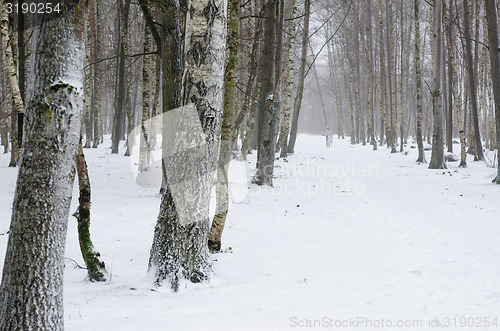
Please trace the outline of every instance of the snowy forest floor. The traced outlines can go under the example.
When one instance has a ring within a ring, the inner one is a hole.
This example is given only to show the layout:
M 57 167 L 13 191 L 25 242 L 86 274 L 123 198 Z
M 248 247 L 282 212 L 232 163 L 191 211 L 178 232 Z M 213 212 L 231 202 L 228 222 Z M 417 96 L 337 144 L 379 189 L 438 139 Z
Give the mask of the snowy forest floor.
M 135 181 L 130 160 L 123 155 L 111 155 L 109 139 L 101 148 L 85 150 L 92 184 L 91 232 L 95 246 L 101 253 L 110 273 L 109 282 L 92 284 L 85 280 L 86 272 L 67 259 L 65 271 L 65 325 L 67 330 L 283 330 L 325 319 L 345 320 L 358 318 L 423 321 L 422 330 L 428 330 L 428 318 L 438 318 L 442 326 L 446 317 L 498 317 L 500 323 L 500 216 L 499 187 L 491 183 L 496 171 L 482 162 L 468 161 L 469 168 L 458 168 L 458 163 L 448 163 L 448 170 L 428 170 L 426 164 L 416 165 L 416 149 L 406 148 L 407 153 L 391 154 L 384 146 L 373 152 L 370 146 L 351 146 L 348 140 L 334 139 L 332 148 L 325 148 L 325 137 L 301 135 L 298 140 L 295 155 L 276 161 L 274 188 L 245 185 L 239 189 L 238 200 L 230 209 L 223 240 L 224 253 L 214 254 L 214 274 L 209 282 L 198 284 L 184 283 L 177 294 L 166 288 L 155 288 L 146 273 L 150 248 L 160 201 L 159 191 L 138 186 Z M 8 155 L 0 155 L 0 259 L 2 266 L 6 247 L 17 169 L 8 168 Z M 65 256 L 83 265 L 77 238 L 76 219 L 70 216 Z M 246 169 L 247 181 L 254 174 L 255 155 L 250 155 L 247 163 L 232 161 L 232 169 Z M 76 182 L 71 212 L 76 211 Z M 400 330 L 418 329 L 414 326 Z

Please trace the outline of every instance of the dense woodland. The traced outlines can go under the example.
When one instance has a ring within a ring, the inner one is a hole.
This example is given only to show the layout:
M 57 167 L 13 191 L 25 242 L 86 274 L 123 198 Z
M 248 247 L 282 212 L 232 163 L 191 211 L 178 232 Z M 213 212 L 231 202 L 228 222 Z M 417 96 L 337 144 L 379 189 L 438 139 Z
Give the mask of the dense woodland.
M 145 0 L 133 1 L 64 0 L 59 14 L 7 13 L 7 2 L 2 0 L 0 100 L 0 135 L 4 153 L 10 153 L 10 167 L 20 167 L 0 299 L 0 329 L 5 330 L 26 329 L 38 322 L 53 330 L 62 329 L 62 262 L 73 179 L 77 177 L 80 190 L 78 217 L 79 239 L 90 281 L 106 281 L 106 268 L 90 239 L 90 187 L 84 153 L 87 148 L 96 148 L 111 136 L 111 153 L 119 153 L 120 146 L 127 145 L 124 157 L 129 157 L 135 144 L 140 146 L 139 172 L 149 172 L 152 151 L 174 149 L 163 161 L 162 195 L 148 267 L 158 285 L 166 284 L 176 291 L 182 278 L 196 283 L 209 279 L 211 271 L 210 250 L 219 251 L 228 208 L 228 164 L 234 156 L 244 160 L 250 152 L 258 155 L 253 184 L 272 186 L 275 159 L 292 157 L 298 133 L 322 134 L 327 127 L 353 144 L 373 145 L 373 150 L 388 148 L 394 153 L 404 152 L 404 146 L 416 143 L 422 168 L 445 169 L 448 162 L 460 162 L 460 167 L 467 167 L 466 154 L 497 168 L 500 154 L 487 158 L 485 151 L 496 151 L 500 137 L 500 50 L 498 40 L 499 1 L 492 0 L 357 0 Z M 217 194 L 217 209 L 213 221 L 207 217 L 211 186 L 215 185 Z M 17 280 L 30 278 L 38 274 L 28 291 Z M 190 143 L 198 146 L 192 154 L 184 151 Z M 423 149 L 432 149 L 431 159 L 426 161 Z M 169 146 L 163 137 L 169 136 L 178 143 Z M 33 221 L 42 230 L 32 233 Z M 177 178 L 188 179 L 180 187 Z M 201 124 L 202 134 L 193 134 Z M 191 109 L 197 116 L 189 117 Z

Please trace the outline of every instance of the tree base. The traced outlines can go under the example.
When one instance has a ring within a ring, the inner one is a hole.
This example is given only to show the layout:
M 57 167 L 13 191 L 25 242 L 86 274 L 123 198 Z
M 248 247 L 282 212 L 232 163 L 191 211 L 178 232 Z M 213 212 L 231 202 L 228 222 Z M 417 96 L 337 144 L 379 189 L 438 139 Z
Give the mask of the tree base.
M 214 241 L 208 240 L 208 246 L 211 252 L 220 252 L 221 250 L 221 243 L 219 240 L 218 242 Z
M 169 190 L 166 190 L 162 197 L 161 205 L 154 236 L 149 263 L 149 269 L 155 272 L 155 284 L 161 286 L 167 279 L 170 283 L 171 287 L 174 291 L 178 291 L 180 279 L 186 279 L 194 283 L 197 283 L 208 279 L 212 264 L 207 244 L 207 239 L 209 227 L 209 220 L 207 219 L 187 224 L 181 224 L 171 195 Z

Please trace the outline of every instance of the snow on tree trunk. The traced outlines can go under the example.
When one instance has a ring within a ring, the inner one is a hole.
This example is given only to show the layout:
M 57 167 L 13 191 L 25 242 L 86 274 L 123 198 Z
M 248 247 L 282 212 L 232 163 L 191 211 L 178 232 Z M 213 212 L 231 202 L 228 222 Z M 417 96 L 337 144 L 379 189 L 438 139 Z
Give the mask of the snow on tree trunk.
M 63 276 L 65 239 L 75 171 L 74 165 L 80 131 L 80 113 L 82 109 L 84 50 L 84 2 L 68 1 L 61 9 L 62 13 L 55 17 L 37 15 L 33 35 L 31 67 L 32 72 L 29 78 L 25 125 L 25 137 L 13 206 L 12 218 L 0 292 L 0 330 L 63 330 Z
M 149 267 L 154 274 L 156 284 L 161 285 L 165 280 L 169 281 L 173 291 L 178 290 L 180 279 L 187 279 L 193 282 L 199 282 L 209 278 L 211 263 L 207 242 L 209 226 L 209 200 L 218 156 L 222 114 L 226 31 L 226 22 L 227 0 L 191 0 L 186 20 L 185 67 L 183 78 L 182 107 L 164 112 L 164 123 L 168 125 L 164 135 L 164 145 L 163 150 L 165 162 L 166 188 L 163 195 L 151 250 Z

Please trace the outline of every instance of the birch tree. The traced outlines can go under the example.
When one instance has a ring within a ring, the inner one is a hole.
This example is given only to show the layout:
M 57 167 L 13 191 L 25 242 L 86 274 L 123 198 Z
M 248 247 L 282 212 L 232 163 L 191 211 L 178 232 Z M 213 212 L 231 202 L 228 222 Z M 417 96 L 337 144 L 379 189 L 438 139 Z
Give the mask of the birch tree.
M 224 98 L 224 104 L 221 133 L 220 153 L 218 161 L 217 170 L 216 199 L 216 210 L 210 230 L 208 240 L 208 245 L 211 250 L 218 251 L 221 249 L 221 239 L 228 212 L 229 204 L 229 177 L 228 173 L 231 156 L 232 133 L 233 127 L 232 128 L 235 104 L 236 80 L 236 72 L 239 60 L 239 32 L 240 0 L 230 0 L 229 5 L 228 26 L 227 47 L 229 54 L 228 62 L 225 69 Z
M 32 46 L 31 73 L 28 86 L 25 138 L 14 199 L 11 223 L 0 292 L 0 330 L 63 330 L 64 319 L 62 290 L 66 231 L 75 172 L 74 165 L 80 130 L 80 114 L 82 107 L 84 52 L 84 22 L 86 6 L 86 1 L 68 1 L 61 9 L 61 14 L 54 17 L 47 15 L 36 15 Z
M 287 157 L 287 151 L 288 137 L 290 129 L 291 102 L 294 82 L 294 47 L 296 36 L 296 28 L 297 4 L 297 0 L 292 0 L 290 5 L 292 9 L 291 14 L 291 20 L 287 32 L 288 38 L 288 42 L 286 46 L 286 62 L 285 75 L 283 80 L 284 84 L 282 102 L 283 105 L 282 110 L 282 117 L 279 142 L 279 146 L 281 150 L 280 157 Z
M 166 144 L 163 148 L 166 171 L 166 189 L 163 194 L 151 251 L 149 265 L 150 271 L 154 273 L 155 283 L 160 285 L 167 280 L 174 291 L 178 290 L 179 283 L 183 278 L 195 283 L 208 279 L 211 268 L 211 261 L 207 243 L 209 227 L 209 204 L 214 172 L 216 168 L 222 116 L 226 29 L 225 29 L 227 5 L 226 0 L 191 0 L 186 21 L 185 66 L 182 84 L 182 102 L 185 106 L 176 110 L 170 109 L 163 115 L 168 125 L 163 139 Z M 176 0 L 164 19 L 175 19 L 175 25 L 179 27 L 179 4 Z M 166 48 L 162 45 L 161 51 L 162 57 L 166 55 Z M 202 134 L 192 132 L 201 126 Z M 162 37 L 154 37 L 165 39 L 165 29 Z
M 9 28 L 9 16 L 6 9 L 6 2 L 2 0 L 2 10 L 0 26 L 0 30 L 4 44 L 4 48 L 7 70 L 8 79 L 12 94 L 13 106 L 13 113 L 11 116 L 11 139 L 12 143 L 11 152 L 11 160 L 9 166 L 14 167 L 17 165 L 20 149 L 18 134 L 18 115 L 24 113 L 24 106 L 19 84 L 17 71 L 16 56 L 14 52 L 15 47 L 14 43 L 15 41 L 12 35 L 12 32 Z

